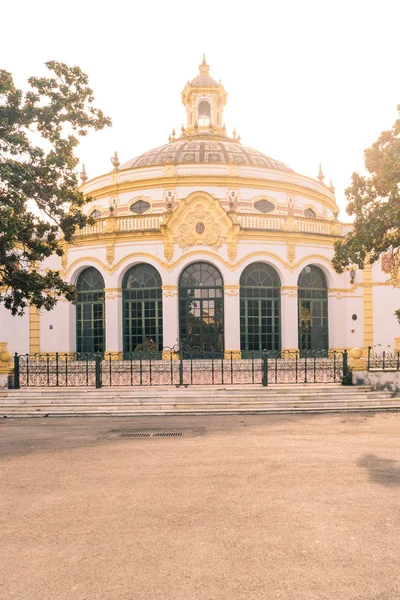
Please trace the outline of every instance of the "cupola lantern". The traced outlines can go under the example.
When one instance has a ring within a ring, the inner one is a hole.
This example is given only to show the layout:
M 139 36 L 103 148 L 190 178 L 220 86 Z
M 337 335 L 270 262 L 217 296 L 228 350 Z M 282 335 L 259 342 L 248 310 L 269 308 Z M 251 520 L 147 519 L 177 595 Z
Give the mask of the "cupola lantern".
M 226 103 L 227 95 L 225 90 L 221 83 L 213 79 L 209 73 L 210 67 L 206 62 L 205 55 L 203 55 L 203 60 L 199 67 L 199 74 L 192 80 L 187 83 L 182 93 L 182 102 L 186 108 L 187 118 L 186 134 L 195 132 L 199 134 L 208 132 L 211 128 L 216 134 L 227 135 L 223 128 L 223 110 Z

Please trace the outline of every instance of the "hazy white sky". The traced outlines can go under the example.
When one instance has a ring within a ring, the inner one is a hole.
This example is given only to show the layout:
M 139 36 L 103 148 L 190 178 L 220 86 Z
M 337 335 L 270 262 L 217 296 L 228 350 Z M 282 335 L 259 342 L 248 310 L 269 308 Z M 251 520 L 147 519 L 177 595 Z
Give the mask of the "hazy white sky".
M 229 133 L 236 127 L 244 143 L 286 163 L 300 173 L 315 177 L 321 161 L 327 185 L 332 178 L 344 219 L 344 190 L 349 184 L 352 171 L 363 169 L 363 152 L 383 130 L 391 127 L 397 116 L 396 108 L 400 101 L 400 44 L 399 40 L 400 0 L 318 0 L 278 0 L 270 1 L 202 0 L 198 2 L 175 0 L 93 2 L 88 0 L 61 2 L 45 0 L 4 2 L 1 8 L 2 30 L 0 67 L 12 72 L 18 85 L 23 86 L 28 76 L 45 74 L 43 63 L 51 59 L 79 65 L 89 76 L 99 106 L 113 119 L 113 129 L 90 135 L 82 141 L 78 152 L 90 178 L 111 170 L 110 157 L 116 149 L 122 162 L 151 148 L 164 144 L 174 126 L 178 132 L 186 117 L 180 95 L 186 81 L 196 75 L 204 51 L 213 77 L 221 80 L 228 93 L 225 120 Z

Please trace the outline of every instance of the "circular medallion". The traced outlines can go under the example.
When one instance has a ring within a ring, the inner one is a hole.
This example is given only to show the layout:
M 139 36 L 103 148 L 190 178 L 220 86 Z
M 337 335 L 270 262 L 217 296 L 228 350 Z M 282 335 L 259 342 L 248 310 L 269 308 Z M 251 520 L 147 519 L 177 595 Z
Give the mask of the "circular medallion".
M 196 233 L 201 234 L 203 234 L 205 230 L 205 227 L 204 223 L 200 222 L 198 222 L 195 227 L 195 229 Z

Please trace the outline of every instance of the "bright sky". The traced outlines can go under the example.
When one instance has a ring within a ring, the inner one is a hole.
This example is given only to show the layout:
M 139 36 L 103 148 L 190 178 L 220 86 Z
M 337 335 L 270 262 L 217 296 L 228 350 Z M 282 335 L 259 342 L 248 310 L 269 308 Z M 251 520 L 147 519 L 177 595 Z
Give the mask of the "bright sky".
M 332 178 L 342 215 L 345 204 L 344 189 L 350 184 L 351 172 L 363 170 L 363 150 L 371 145 L 382 130 L 390 128 L 397 117 L 396 107 L 400 102 L 399 36 L 400 0 L 302 0 L 246 0 L 203 0 L 196 2 L 173 0 L 95 2 L 85 0 L 62 3 L 47 0 L 4 2 L 1 9 L 2 31 L 0 67 L 13 73 L 17 85 L 22 87 L 28 76 L 46 74 L 42 63 L 51 59 L 79 65 L 89 76 L 98 106 L 113 119 L 113 129 L 91 134 L 83 140 L 78 152 L 90 178 L 111 170 L 110 158 L 117 149 L 121 162 L 166 142 L 173 127 L 178 131 L 186 118 L 180 95 L 187 80 L 196 76 L 204 51 L 213 77 L 221 80 L 228 93 L 225 121 L 230 134 L 236 126 L 243 143 L 287 164 L 300 173 L 316 178 L 320 161 L 328 183 Z

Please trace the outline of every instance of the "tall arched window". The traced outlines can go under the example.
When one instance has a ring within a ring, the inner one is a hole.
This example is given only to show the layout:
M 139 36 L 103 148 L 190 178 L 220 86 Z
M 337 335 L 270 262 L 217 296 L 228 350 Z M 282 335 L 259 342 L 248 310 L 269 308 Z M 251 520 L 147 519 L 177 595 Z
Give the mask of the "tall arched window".
M 201 126 L 205 126 L 209 124 L 211 120 L 211 108 L 210 104 L 207 100 L 203 100 L 199 103 L 198 108 L 198 124 Z
M 328 291 L 326 277 L 320 268 L 312 265 L 307 265 L 301 272 L 298 279 L 298 311 L 299 347 L 302 355 L 306 355 L 310 351 L 321 350 L 327 351 L 329 347 L 328 332 Z
M 104 352 L 105 348 L 105 328 L 104 281 L 102 276 L 98 270 L 92 266 L 82 271 L 78 278 L 76 286 L 77 290 L 76 319 L 76 342 L 77 352 L 82 353 L 91 353 Z
M 224 330 L 223 279 L 217 268 L 206 262 L 196 262 L 185 268 L 181 275 L 179 283 L 179 302 L 180 338 L 185 340 L 190 347 L 197 347 L 206 352 L 212 352 L 217 355 L 223 353 L 224 347 Z
M 132 352 L 161 352 L 163 347 L 162 334 L 162 301 L 161 278 L 158 272 L 153 266 L 146 264 L 139 264 L 130 268 L 126 273 L 123 280 L 123 344 L 124 354 L 129 356 Z
M 280 310 L 280 289 L 281 283 L 278 273 L 270 266 L 261 262 L 255 262 L 245 268 L 240 279 L 240 312 L 241 346 L 242 354 L 245 358 L 247 352 L 279 351 L 281 346 L 281 338 L 280 331 L 281 327 Z

